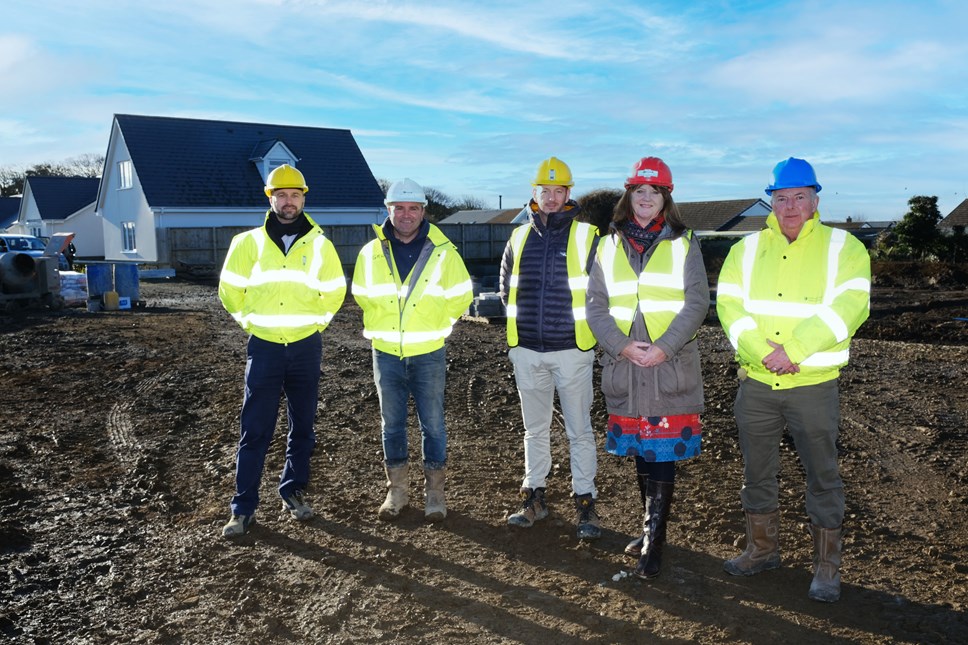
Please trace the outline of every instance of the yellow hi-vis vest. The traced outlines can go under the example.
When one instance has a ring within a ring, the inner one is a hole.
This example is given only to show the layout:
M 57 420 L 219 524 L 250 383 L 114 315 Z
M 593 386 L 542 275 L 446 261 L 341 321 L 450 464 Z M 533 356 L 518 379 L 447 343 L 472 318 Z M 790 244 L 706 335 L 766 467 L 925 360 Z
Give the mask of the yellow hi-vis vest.
M 588 258 L 597 236 L 597 228 L 588 223 L 573 221 L 570 227 L 566 261 L 570 288 L 572 295 L 572 311 L 574 316 L 576 343 L 579 349 L 586 350 L 593 348 L 596 341 L 587 322 L 585 307 L 588 282 L 587 265 Z M 511 233 L 510 242 L 513 254 L 513 263 L 506 308 L 508 346 L 513 347 L 518 346 L 518 337 L 516 321 L 517 313 L 516 300 L 521 258 L 527 237 L 533 226 L 529 223 L 520 226 Z
M 856 238 L 842 230 L 822 225 L 817 212 L 805 223 L 797 239 L 791 243 L 785 238 L 773 213 L 768 216 L 766 229 L 745 238 L 732 247 L 722 267 L 717 288 L 717 314 L 740 364 L 752 378 L 779 390 L 821 383 L 836 378 L 840 368 L 848 362 L 850 339 L 869 314 L 870 264 L 868 251 Z M 774 350 L 766 340 L 782 345 L 791 361 L 801 367 L 798 373 L 775 376 L 762 363 L 762 359 Z
M 280 344 L 295 342 L 325 329 L 344 301 L 346 281 L 340 259 L 333 244 L 307 215 L 314 228 L 294 243 L 287 254 L 283 253 L 269 237 L 264 226 L 240 233 L 232 239 L 220 276 L 218 295 L 225 309 L 245 331 L 261 339 Z
M 352 285 L 352 294 L 363 311 L 364 335 L 376 350 L 403 358 L 426 354 L 441 348 L 452 331 L 454 324 L 466 310 L 473 298 L 472 282 L 455 245 L 432 223 L 427 237 L 433 248 L 424 262 L 425 248 L 409 276 L 399 276 L 390 245 L 381 226 L 373 225 L 377 237 L 362 248 L 356 262 Z
M 603 271 L 609 296 L 609 313 L 623 332 L 629 335 L 637 311 L 642 313 L 651 341 L 657 340 L 668 328 L 685 303 L 684 269 L 691 231 L 677 238 L 661 240 L 641 273 L 637 275 L 628 260 L 627 254 L 619 235 L 613 233 L 599 241 L 598 255 Z

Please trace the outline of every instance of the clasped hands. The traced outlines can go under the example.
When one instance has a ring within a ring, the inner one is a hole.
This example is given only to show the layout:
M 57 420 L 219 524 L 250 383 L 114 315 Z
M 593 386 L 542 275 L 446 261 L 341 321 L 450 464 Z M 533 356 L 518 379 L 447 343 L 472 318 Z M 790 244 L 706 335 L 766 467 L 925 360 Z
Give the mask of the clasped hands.
M 621 355 L 635 365 L 642 367 L 653 367 L 658 365 L 665 361 L 667 357 L 663 350 L 656 345 L 642 341 L 633 341 L 622 350 Z
M 783 346 L 768 339 L 767 342 L 774 350 L 762 360 L 763 365 L 771 372 L 778 375 L 799 373 L 800 368 L 790 360 Z

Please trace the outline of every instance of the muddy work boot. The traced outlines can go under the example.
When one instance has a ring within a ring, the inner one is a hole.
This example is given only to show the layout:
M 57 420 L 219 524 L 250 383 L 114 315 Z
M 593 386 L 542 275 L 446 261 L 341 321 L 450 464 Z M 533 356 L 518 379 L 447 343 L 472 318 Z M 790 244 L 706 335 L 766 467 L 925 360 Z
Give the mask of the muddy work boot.
M 283 497 L 283 510 L 289 512 L 292 518 L 301 521 L 310 520 L 313 516 L 313 510 L 304 500 L 302 491 L 296 490 L 287 496 Z
M 247 534 L 251 526 L 255 522 L 255 518 L 254 514 L 246 515 L 237 515 L 233 514 L 229 522 L 225 524 L 222 530 L 223 537 L 230 538 L 238 537 Z
M 725 561 L 723 567 L 726 572 L 732 575 L 751 576 L 767 570 L 779 568 L 781 563 L 778 546 L 779 509 L 769 513 L 745 513 L 747 529 L 747 544 L 744 552 L 735 558 Z
M 387 479 L 386 487 L 388 488 L 386 499 L 379 509 L 378 514 L 379 520 L 390 521 L 397 519 L 402 511 L 409 503 L 408 477 L 409 473 L 408 463 L 401 466 L 385 468 Z
M 601 537 L 600 519 L 595 509 L 595 500 L 590 493 L 582 495 L 576 495 L 575 500 L 577 516 L 577 536 L 579 540 L 593 540 Z
M 839 570 L 841 563 L 841 528 L 827 529 L 811 524 L 810 530 L 814 543 L 814 577 L 809 588 L 808 597 L 813 600 L 824 602 L 837 602 L 840 597 L 840 575 Z
M 513 514 L 508 517 L 508 525 L 526 528 L 530 527 L 537 521 L 546 518 L 549 513 L 545 500 L 545 488 L 521 488 L 522 505 L 521 510 Z
M 432 522 L 436 522 L 444 520 L 447 514 L 444 489 L 445 479 L 445 469 L 425 469 L 425 518 Z

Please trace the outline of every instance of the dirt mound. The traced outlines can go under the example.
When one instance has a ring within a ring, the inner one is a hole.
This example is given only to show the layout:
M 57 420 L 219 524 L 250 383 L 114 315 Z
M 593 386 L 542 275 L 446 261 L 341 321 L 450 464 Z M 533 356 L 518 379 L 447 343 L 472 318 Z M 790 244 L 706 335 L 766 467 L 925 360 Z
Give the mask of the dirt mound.
M 412 506 L 396 524 L 380 523 L 374 514 L 383 497 L 379 410 L 359 308 L 347 303 L 325 335 L 317 446 L 309 495 L 318 517 L 300 525 L 282 513 L 274 483 L 282 463 L 283 417 L 269 456 L 257 524 L 248 536 L 231 544 L 219 535 L 230 497 L 244 364 L 244 336 L 219 306 L 213 284 L 144 282 L 145 310 L 106 313 L 29 311 L 0 319 L 3 424 L 0 428 L 0 560 L 8 580 L 0 589 L 0 635 L 10 643 L 365 643 L 389 641 L 427 643 L 846 642 L 968 642 L 965 601 L 968 596 L 968 330 L 951 322 L 957 309 L 930 292 L 875 290 L 874 316 L 852 348 L 852 361 L 842 378 L 842 461 L 847 493 L 843 599 L 832 606 L 808 601 L 811 549 L 803 506 L 803 481 L 792 445 L 785 445 L 781 486 L 783 568 L 748 579 L 731 578 L 720 566 L 742 546 L 741 467 L 731 409 L 736 387 L 731 351 L 718 327 L 706 326 L 700 333 L 707 401 L 703 455 L 680 468 L 662 575 L 647 584 L 626 575 L 634 564 L 620 553 L 642 522 L 631 462 L 600 452 L 598 484 L 605 536 L 593 545 L 576 541 L 566 446 L 559 418 L 548 496 L 553 515 L 530 530 L 513 530 L 504 519 L 514 510 L 523 464 L 520 412 L 501 324 L 459 323 L 449 343 L 447 409 L 449 437 L 448 520 L 436 526 L 422 520 L 421 481 L 412 475 Z M 603 428 L 605 413 L 600 395 L 592 414 Z M 419 456 L 418 433 L 411 431 L 411 456 Z
M 874 261 L 872 265 L 872 281 L 875 287 L 894 289 L 927 289 L 964 290 L 968 284 L 968 265 L 932 262 L 892 262 Z

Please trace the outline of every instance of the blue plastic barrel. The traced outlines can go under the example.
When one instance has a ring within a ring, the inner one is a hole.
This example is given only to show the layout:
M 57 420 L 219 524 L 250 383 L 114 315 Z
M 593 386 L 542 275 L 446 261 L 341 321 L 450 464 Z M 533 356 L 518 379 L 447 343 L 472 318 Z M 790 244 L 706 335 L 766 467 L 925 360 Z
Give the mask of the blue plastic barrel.
M 128 297 L 133 307 L 140 299 L 140 288 L 138 268 L 136 264 L 119 264 L 114 265 L 114 273 L 115 289 L 121 298 Z
M 86 265 L 88 294 L 89 298 L 100 298 L 105 293 L 113 290 L 113 286 L 112 265 L 107 263 L 92 263 Z

